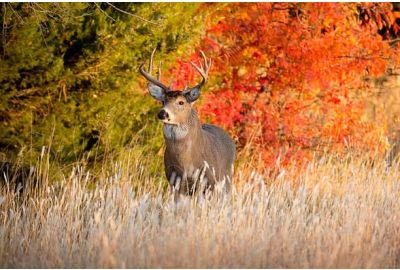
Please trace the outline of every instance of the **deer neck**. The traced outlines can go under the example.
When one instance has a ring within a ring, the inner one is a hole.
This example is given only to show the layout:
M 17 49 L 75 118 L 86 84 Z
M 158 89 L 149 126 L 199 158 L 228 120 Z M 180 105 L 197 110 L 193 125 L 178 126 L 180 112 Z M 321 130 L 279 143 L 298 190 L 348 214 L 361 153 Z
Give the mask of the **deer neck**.
M 172 125 L 164 123 L 164 127 L 163 129 L 164 135 L 167 145 L 171 143 L 176 144 L 180 144 L 184 143 L 189 140 L 196 140 L 201 133 L 201 124 L 198 116 L 196 111 L 193 108 L 186 122 L 182 123 L 179 125 Z

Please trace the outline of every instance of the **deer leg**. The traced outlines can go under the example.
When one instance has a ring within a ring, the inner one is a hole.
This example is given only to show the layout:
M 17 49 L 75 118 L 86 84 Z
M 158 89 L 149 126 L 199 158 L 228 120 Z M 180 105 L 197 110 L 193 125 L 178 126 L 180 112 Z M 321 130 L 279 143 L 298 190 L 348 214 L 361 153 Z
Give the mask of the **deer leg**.
M 225 194 L 230 194 L 231 192 L 231 185 L 232 181 L 230 176 L 229 175 L 225 175 L 224 180 L 224 190 Z
M 174 186 L 176 179 L 176 175 L 177 175 L 175 171 L 173 171 L 170 176 L 169 178 L 169 182 L 172 187 Z
M 196 169 L 193 173 L 192 175 L 191 173 L 191 178 L 194 183 L 192 189 L 192 193 L 195 194 L 197 190 L 197 186 L 199 179 L 200 170 L 198 169 Z
M 199 192 L 200 194 L 204 194 L 205 191 L 207 187 L 207 183 L 208 181 L 207 177 L 203 177 L 203 179 L 201 179 L 200 183 L 200 187 Z
M 182 178 L 179 176 L 177 178 L 176 176 L 176 181 L 174 185 L 174 190 L 178 191 L 179 193 L 180 187 L 180 186 Z

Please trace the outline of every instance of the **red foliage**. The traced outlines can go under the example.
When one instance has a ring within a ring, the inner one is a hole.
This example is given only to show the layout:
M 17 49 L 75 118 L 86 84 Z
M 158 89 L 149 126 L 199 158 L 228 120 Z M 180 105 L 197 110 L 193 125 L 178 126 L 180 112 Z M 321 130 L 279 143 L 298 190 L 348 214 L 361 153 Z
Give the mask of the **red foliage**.
M 398 31 L 390 4 L 322 3 L 234 3 L 225 6 L 211 15 L 206 23 L 209 27 L 201 45 L 202 49 L 214 59 L 210 77 L 210 91 L 203 95 L 203 102 L 199 110 L 203 117 L 230 130 L 242 145 L 253 142 L 267 164 L 273 164 L 279 155 L 282 164 L 306 160 L 317 147 L 328 147 L 341 151 L 348 146 L 384 149 L 382 137 L 384 127 L 373 125 L 362 119 L 364 103 L 363 94 L 363 77 L 367 75 L 377 76 L 383 74 L 394 57 L 396 50 L 378 34 L 383 22 L 393 31 Z M 179 61 L 177 67 L 173 72 L 178 77 L 176 86 L 182 87 L 184 82 L 194 80 L 194 70 L 186 63 Z M 197 59 L 198 55 L 191 55 L 190 60 Z M 373 17 L 375 24 L 368 21 Z

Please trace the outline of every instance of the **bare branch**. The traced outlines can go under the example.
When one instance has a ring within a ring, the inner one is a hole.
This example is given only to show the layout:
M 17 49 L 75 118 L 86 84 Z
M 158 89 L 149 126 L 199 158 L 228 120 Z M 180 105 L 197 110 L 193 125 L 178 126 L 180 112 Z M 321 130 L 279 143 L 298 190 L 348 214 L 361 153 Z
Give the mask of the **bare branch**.
M 22 23 L 24 22 L 23 18 L 19 15 L 19 13 L 15 11 L 11 3 L 7 3 L 9 7 L 11 10 L 15 15 Z
M 5 29 L 6 25 L 6 14 L 7 16 L 6 11 L 7 11 L 6 4 L 6 3 L 3 3 L 3 10 L 4 8 L 3 15 L 3 23 L 2 40 L 3 46 L 2 44 L 3 50 L 3 57 L 5 56 L 6 48 L 5 49 L 6 45 L 6 33 Z
M 387 57 L 375 56 L 353 56 L 343 55 L 339 55 L 341 56 L 336 56 L 336 58 L 344 58 L 360 60 L 369 60 L 367 61 L 377 59 L 389 60 L 391 59 Z
M 400 42 L 400 38 L 395 38 L 397 39 L 393 39 L 386 41 L 391 45 L 392 45 L 398 42 Z
M 37 11 L 34 7 L 32 2 L 30 5 L 29 3 L 29 6 L 32 10 L 34 14 L 34 16 L 38 24 L 41 35 L 41 36 L 46 47 L 46 48 L 48 47 L 43 30 L 43 27 L 41 23 L 41 20 L 37 13 Z M 46 29 L 47 31 L 49 30 L 47 29 Z
M 101 8 L 95 1 L 94 3 L 99 10 L 108 18 L 115 22 L 115 19 L 113 18 L 109 15 L 103 10 Z
M 140 16 L 130 13 L 119 8 L 108 2 L 105 2 L 109 5 L 116 10 L 127 15 L 129 15 L 136 18 L 148 23 L 159 26 L 162 26 L 158 23 L 156 23 L 148 20 Z

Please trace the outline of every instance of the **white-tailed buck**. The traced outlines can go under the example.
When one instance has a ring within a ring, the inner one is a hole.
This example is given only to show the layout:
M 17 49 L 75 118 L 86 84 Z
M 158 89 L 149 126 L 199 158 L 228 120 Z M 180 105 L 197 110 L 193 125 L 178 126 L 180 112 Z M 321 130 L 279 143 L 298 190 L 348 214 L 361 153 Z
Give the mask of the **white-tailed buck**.
M 233 164 L 235 159 L 236 151 L 234 142 L 224 130 L 214 125 L 206 124 L 201 124 L 198 115 L 192 104 L 199 98 L 201 89 L 207 81 L 208 73 L 211 66 L 211 59 L 207 60 L 205 54 L 201 52 L 204 62 L 204 66 L 191 63 L 195 69 L 199 72 L 202 78 L 201 82 L 193 88 L 186 87 L 184 90 L 178 90 L 174 91 L 169 87 L 165 86 L 161 81 L 161 61 L 158 70 L 158 75 L 156 80 L 151 74 L 155 48 L 151 55 L 148 71 L 145 71 L 143 63 L 140 67 L 140 73 L 149 81 L 148 89 L 152 97 L 161 102 L 163 106 L 157 115 L 164 125 L 163 130 L 166 146 L 164 161 L 166 176 L 173 190 L 181 194 L 192 195 L 197 191 L 201 192 L 214 189 L 215 185 L 220 184 L 229 191 L 233 172 Z

